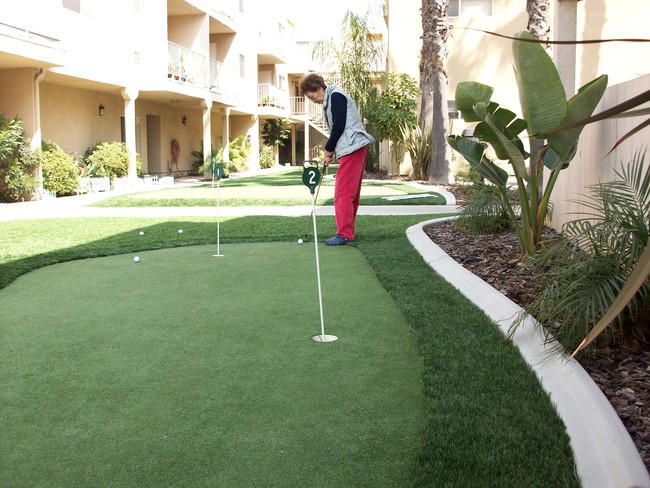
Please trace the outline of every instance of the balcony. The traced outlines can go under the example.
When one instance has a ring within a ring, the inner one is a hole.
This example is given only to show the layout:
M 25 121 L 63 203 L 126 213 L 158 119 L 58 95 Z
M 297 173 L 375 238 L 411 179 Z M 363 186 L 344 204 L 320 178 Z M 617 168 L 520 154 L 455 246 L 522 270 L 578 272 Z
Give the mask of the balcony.
M 272 110 L 270 113 L 277 111 L 287 111 L 289 107 L 289 97 L 287 91 L 269 83 L 265 83 L 263 84 L 258 84 L 258 106 L 267 108 Z M 262 111 L 263 113 L 267 113 L 266 111 Z
M 305 97 L 290 97 L 291 115 L 298 119 L 307 120 L 312 127 L 322 134 L 328 136 L 329 133 L 324 124 L 323 119 L 323 110 L 322 105 L 313 103 Z
M 259 32 L 258 45 L 257 49 L 258 55 L 258 64 L 262 65 L 269 64 L 284 64 L 288 62 L 289 56 L 293 45 L 289 36 L 282 34 L 283 30 L 277 31 L 271 29 L 267 29 Z
M 207 58 L 202 55 L 168 41 L 168 79 L 203 88 L 208 86 L 208 73 Z
M 181 84 L 203 89 L 208 88 L 212 92 L 224 98 L 223 103 L 234 104 L 238 91 L 239 78 L 237 70 L 213 59 L 208 58 L 200 54 L 168 41 L 168 80 Z
M 210 82 L 209 86 L 211 91 L 221 95 L 226 98 L 233 99 L 238 96 L 238 80 L 239 78 L 237 70 L 218 61 L 210 59 Z

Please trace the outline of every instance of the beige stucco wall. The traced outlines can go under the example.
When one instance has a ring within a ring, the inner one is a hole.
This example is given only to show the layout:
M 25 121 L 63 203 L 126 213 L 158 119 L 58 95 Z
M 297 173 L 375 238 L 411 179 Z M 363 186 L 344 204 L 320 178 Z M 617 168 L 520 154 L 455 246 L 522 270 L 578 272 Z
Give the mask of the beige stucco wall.
M 0 112 L 8 119 L 13 119 L 16 115 L 23 121 L 23 127 L 27 134 L 33 134 L 34 130 L 34 77 L 37 71 L 30 68 L 20 69 L 0 70 L 0 87 Z
M 449 53 L 448 59 L 449 99 L 453 100 L 457 84 L 462 81 L 477 81 L 495 87 L 493 100 L 515 111 L 519 111 L 518 94 L 512 66 L 511 41 L 479 32 L 467 30 L 467 28 L 479 29 L 511 35 L 526 29 L 527 17 L 525 10 L 525 3 L 517 3 L 506 0 L 493 0 L 493 16 L 470 18 L 449 18 L 453 27 L 448 41 Z M 389 28 L 389 71 L 406 73 L 418 79 L 422 32 L 420 7 L 422 3 L 418 0 L 404 0 L 390 5 Z M 462 121 L 455 121 L 453 129 L 455 134 L 463 131 Z
M 567 169 L 563 170 L 553 191 L 551 201 L 553 205 L 552 217 L 548 223 L 559 230 L 563 224 L 577 218 L 576 213 L 584 210 L 576 201 L 586 194 L 590 185 L 615 179 L 615 170 L 620 170 L 622 165 L 633 160 L 635 152 L 650 147 L 650 127 L 635 134 L 610 153 L 618 138 L 647 119 L 648 115 L 637 117 L 611 119 L 586 126 L 581 136 L 578 153 Z M 650 85 L 650 74 L 609 88 L 596 112 L 603 111 L 648 89 Z M 650 110 L 650 103 L 645 103 L 644 107 Z M 646 162 L 650 157 L 648 153 Z
M 49 83 L 46 76 L 40 87 L 41 115 L 42 137 L 44 141 L 52 141 L 59 145 L 66 153 L 75 154 L 82 156 L 86 149 L 99 141 L 120 141 L 120 117 L 124 112 L 123 104 L 120 97 L 82 89 L 63 86 Z M 105 115 L 101 118 L 98 113 L 98 108 L 101 103 L 105 108 Z
M 43 139 L 55 142 L 68 153 L 82 156 L 86 149 L 99 141 L 121 141 L 121 118 L 124 113 L 124 102 L 121 96 L 52 84 L 44 82 L 41 85 L 41 114 Z M 171 157 L 170 152 L 171 142 L 174 138 L 180 143 L 181 151 L 178 166 L 179 171 L 188 171 L 192 169 L 192 151 L 201 149 L 202 120 L 202 110 L 183 106 L 173 107 L 169 104 L 137 99 L 136 104 L 136 115 L 140 127 L 139 149 L 145 174 L 150 171 L 147 155 L 148 143 L 160 143 L 161 164 L 152 161 L 151 168 L 152 172 L 166 171 Z M 147 141 L 147 115 L 154 115 L 161 118 L 160 141 Z M 217 137 L 222 131 L 222 116 L 216 113 L 211 119 L 213 143 L 217 148 Z M 105 114 L 102 118 L 97 114 L 100 103 L 105 107 Z M 186 125 L 181 124 L 183 116 L 187 117 Z
M 650 18 L 650 2 L 646 0 L 591 0 L 578 2 L 577 32 L 579 39 L 648 38 L 648 22 Z M 650 48 L 648 43 L 632 43 L 613 42 L 596 44 L 577 46 L 577 61 L 579 68 L 577 72 L 578 81 L 580 85 L 604 73 L 609 74 L 610 86 L 650 73 Z

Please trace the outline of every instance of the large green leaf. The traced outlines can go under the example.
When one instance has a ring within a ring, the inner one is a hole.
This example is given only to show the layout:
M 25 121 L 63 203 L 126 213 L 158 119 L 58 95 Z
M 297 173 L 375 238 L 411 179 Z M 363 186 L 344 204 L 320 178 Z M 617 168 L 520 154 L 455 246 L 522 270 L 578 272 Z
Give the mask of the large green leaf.
M 515 173 L 528 182 L 529 176 L 525 166 L 526 153 L 522 152 L 523 146 L 518 147 L 514 144 L 510 134 L 505 133 L 494 114 L 489 112 L 487 106 L 483 103 L 477 103 L 474 108 L 476 115 L 484 122 L 481 126 L 479 131 L 483 140 L 491 144 L 498 158 L 502 160 L 507 160 L 512 166 Z
M 567 115 L 558 123 L 557 127 L 567 126 L 591 116 L 602 97 L 607 86 L 608 79 L 607 75 L 603 75 L 593 80 L 582 87 L 575 96 L 571 98 L 567 104 Z M 550 134 L 547 137 L 549 145 L 557 155 L 562 165 L 568 164 L 575 154 L 575 149 L 581 132 L 585 126 L 579 126 L 574 128 L 565 130 Z
M 492 87 L 476 82 L 462 82 L 457 85 L 455 96 L 456 107 L 460 112 L 464 121 L 469 122 L 476 122 L 482 120 L 474 113 L 474 104 L 481 102 L 488 104 L 494 91 Z
M 514 41 L 513 46 L 514 64 L 523 116 L 529 125 L 528 129 L 531 134 L 557 127 L 560 120 L 566 116 L 566 94 L 557 70 L 552 60 L 539 43 Z M 515 39 L 534 39 L 530 32 L 524 31 L 515 35 Z
M 483 143 L 459 136 L 448 136 L 449 145 L 464 156 L 471 166 L 485 178 L 495 185 L 500 186 L 505 186 L 508 179 L 508 173 L 486 158 L 484 155 L 487 145 Z

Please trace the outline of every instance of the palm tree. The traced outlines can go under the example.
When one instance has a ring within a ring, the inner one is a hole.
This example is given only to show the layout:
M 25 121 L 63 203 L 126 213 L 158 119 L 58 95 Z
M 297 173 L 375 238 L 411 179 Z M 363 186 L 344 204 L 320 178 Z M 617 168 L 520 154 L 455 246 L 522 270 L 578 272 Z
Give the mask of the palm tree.
M 332 83 L 342 87 L 348 92 L 362 114 L 366 102 L 373 88 L 373 68 L 377 67 L 383 57 L 381 45 L 374 40 L 367 23 L 368 14 L 362 17 L 351 11 L 347 11 L 342 22 L 340 34 L 337 39 L 330 39 L 317 42 L 314 48 L 314 58 L 319 60 L 328 73 L 323 74 L 327 83 Z
M 432 151 L 429 169 L 428 182 L 447 184 L 450 179 L 450 169 L 451 151 L 447 141 L 449 130 L 447 94 L 448 79 L 446 70 L 448 53 L 447 40 L 451 26 L 448 21 L 449 0 L 422 0 L 421 14 L 422 18 L 423 38 L 420 66 L 420 86 L 422 95 L 420 113 L 420 122 L 422 131 L 431 133 Z
M 550 39 L 550 27 L 547 16 L 549 7 L 549 0 L 527 0 L 526 6 L 526 10 L 528 14 L 528 23 L 527 30 L 539 41 L 544 41 L 548 42 Z M 548 50 L 550 44 L 545 44 L 546 49 Z

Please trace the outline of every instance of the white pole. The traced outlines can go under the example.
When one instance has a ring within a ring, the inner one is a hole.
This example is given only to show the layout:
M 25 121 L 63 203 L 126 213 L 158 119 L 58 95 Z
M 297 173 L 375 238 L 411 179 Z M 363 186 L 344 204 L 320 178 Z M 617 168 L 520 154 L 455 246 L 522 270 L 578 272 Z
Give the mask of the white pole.
M 220 252 L 220 178 L 217 178 L 217 253 L 212 256 L 219 257 L 224 256 Z M 213 180 L 213 186 L 214 184 L 214 178 Z
M 312 206 L 313 216 L 314 242 L 316 259 L 316 263 L 318 286 L 319 304 L 320 310 L 321 332 L 321 337 L 325 338 L 324 320 L 323 311 L 322 295 L 321 282 L 319 261 L 318 246 L 318 240 L 316 220 L 315 211 L 315 197 L 312 193 Z
M 220 178 L 217 182 L 217 255 L 220 255 Z

